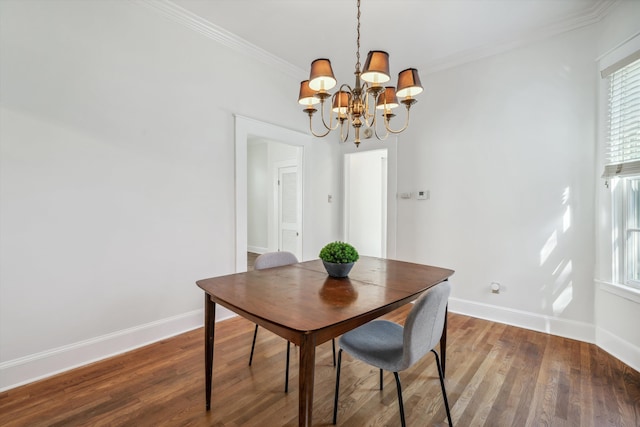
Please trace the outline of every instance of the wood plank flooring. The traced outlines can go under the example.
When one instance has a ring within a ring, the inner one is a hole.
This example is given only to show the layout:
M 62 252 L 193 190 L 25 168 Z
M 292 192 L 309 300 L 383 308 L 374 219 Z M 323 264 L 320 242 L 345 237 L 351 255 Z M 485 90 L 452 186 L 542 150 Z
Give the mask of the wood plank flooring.
M 216 328 L 215 362 L 212 411 L 205 411 L 204 394 L 203 329 L 198 329 L 155 344 L 35 383 L 0 393 L 0 426 L 297 426 L 298 350 L 293 346 L 289 394 L 283 393 L 286 341 L 261 328 L 252 367 L 247 366 L 254 324 L 239 317 L 220 322 Z M 451 313 L 449 323 L 446 385 L 454 424 L 461 427 L 474 426 L 640 426 L 640 374 L 593 345 Z M 378 371 L 344 354 L 338 426 L 398 426 L 399 417 L 393 374 L 386 373 L 384 391 L 378 391 Z M 430 355 L 401 375 L 408 426 L 447 425 L 434 359 Z M 331 425 L 335 377 L 330 342 L 318 347 L 314 407 L 314 425 Z M 385 317 L 401 322 L 410 307 L 404 307 Z

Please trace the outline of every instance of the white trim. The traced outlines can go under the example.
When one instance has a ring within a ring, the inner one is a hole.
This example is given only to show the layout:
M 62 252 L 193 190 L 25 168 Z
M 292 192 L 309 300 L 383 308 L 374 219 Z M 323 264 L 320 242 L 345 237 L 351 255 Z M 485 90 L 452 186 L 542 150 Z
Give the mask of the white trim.
M 599 280 L 594 280 L 600 290 L 623 298 L 636 303 L 640 305 L 640 289 L 635 289 L 628 286 L 607 282 Z
M 452 297 L 449 300 L 449 310 L 453 312 L 500 323 L 504 323 L 510 325 L 591 343 L 595 343 L 595 326 L 587 323 L 550 316 L 519 310 L 465 300 Z
M 435 59 L 422 68 L 428 73 L 440 71 L 493 56 L 549 38 L 594 24 L 598 22 L 608 14 L 616 5 L 620 3 L 620 0 L 601 0 L 585 13 L 568 18 L 559 22 L 536 29 L 528 34 L 518 38 L 502 42 L 498 42 L 463 51 L 455 54 Z
M 276 68 L 285 74 L 295 78 L 300 79 L 309 73 L 308 72 L 245 40 L 219 26 L 212 23 L 194 13 L 187 10 L 168 0 L 135 0 L 138 4 L 152 8 L 174 21 L 203 35 L 221 44 Z
M 601 328 L 596 328 L 596 344 L 605 351 L 634 369 L 640 372 L 640 348 Z
M 621 0 L 601 0 L 585 13 L 573 16 L 553 24 L 536 29 L 530 33 L 517 39 L 494 43 L 436 59 L 422 67 L 426 73 L 440 71 L 502 53 L 541 40 L 590 25 L 598 22 L 605 16 L 618 4 Z M 138 4 L 154 9 L 174 21 L 232 49 L 255 58 L 268 65 L 274 66 L 289 76 L 299 79 L 304 78 L 309 72 L 288 62 L 193 13 L 168 0 L 135 0 Z
M 203 310 L 200 309 L 97 337 L 0 363 L 0 392 L 41 379 L 138 348 L 203 326 Z M 235 315 L 221 306 L 216 316 L 217 322 Z
M 602 72 L 618 63 L 631 55 L 632 55 L 640 50 L 640 31 L 638 31 L 608 51 L 597 58 L 596 61 L 599 62 L 599 70 Z M 601 76 L 605 77 L 610 73 L 608 72 Z M 625 65 L 621 65 L 619 68 Z

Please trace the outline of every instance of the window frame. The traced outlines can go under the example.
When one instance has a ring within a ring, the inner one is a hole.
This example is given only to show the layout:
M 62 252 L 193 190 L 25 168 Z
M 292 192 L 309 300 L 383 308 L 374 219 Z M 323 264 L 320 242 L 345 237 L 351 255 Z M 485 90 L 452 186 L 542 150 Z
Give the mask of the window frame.
M 620 160 L 617 165 L 613 159 L 609 162 L 605 161 L 605 167 L 602 177 L 606 179 L 605 183 L 611 189 L 611 215 L 612 237 L 611 243 L 612 279 L 616 284 L 640 291 L 640 259 L 638 255 L 639 248 L 630 248 L 631 235 L 640 236 L 640 219 L 635 218 L 633 225 L 629 213 L 631 209 L 632 195 L 629 188 L 635 180 L 640 187 L 640 159 Z M 606 125 L 606 129 L 603 146 L 605 153 L 610 149 L 609 131 L 611 76 L 614 72 L 627 66 L 636 63 L 640 54 L 640 49 L 629 57 L 636 58 L 628 61 L 616 68 L 610 67 L 606 76 L 602 74 L 604 85 L 607 95 L 603 100 Z M 640 211 L 640 206 L 633 206 L 636 213 Z M 636 200 L 640 200 L 635 192 Z

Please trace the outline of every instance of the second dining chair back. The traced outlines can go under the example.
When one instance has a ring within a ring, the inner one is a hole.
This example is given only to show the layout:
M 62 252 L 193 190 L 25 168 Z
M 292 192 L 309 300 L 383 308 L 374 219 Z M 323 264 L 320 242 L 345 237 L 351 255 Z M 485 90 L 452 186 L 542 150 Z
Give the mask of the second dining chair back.
M 254 270 L 259 270 L 278 267 L 297 263 L 298 259 L 293 253 L 285 251 L 279 251 L 275 252 L 269 252 L 261 254 L 255 259 L 254 266 Z M 285 376 L 285 393 L 288 392 L 288 385 L 290 353 L 290 342 L 287 341 L 286 371 Z M 255 326 L 249 362 L 249 366 L 251 366 L 253 358 L 259 325 L 256 324 Z

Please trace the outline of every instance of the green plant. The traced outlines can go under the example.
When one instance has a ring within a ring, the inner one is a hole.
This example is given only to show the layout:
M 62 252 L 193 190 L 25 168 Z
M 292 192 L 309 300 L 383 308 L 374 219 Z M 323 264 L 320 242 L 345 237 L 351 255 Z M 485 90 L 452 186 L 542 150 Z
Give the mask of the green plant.
M 323 247 L 319 254 L 319 258 L 326 262 L 335 263 L 341 263 L 341 264 L 354 262 L 359 259 L 359 255 L 356 249 L 351 245 L 344 242 L 337 241 L 329 243 Z

